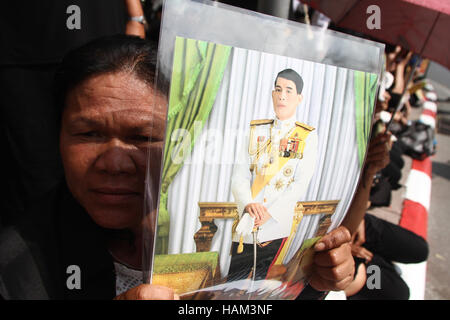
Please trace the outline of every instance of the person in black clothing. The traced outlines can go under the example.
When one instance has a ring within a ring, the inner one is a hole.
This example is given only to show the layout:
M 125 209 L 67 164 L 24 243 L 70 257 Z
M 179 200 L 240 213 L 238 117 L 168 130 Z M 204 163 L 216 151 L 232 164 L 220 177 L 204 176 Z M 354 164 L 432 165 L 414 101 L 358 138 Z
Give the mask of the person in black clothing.
M 53 190 L 26 209 L 28 216 L 1 234 L 0 295 L 7 299 L 111 299 L 115 297 L 122 299 L 171 299 L 175 297 L 173 290 L 159 286 L 143 285 L 117 292 L 115 286 L 116 277 L 113 261 L 140 270 L 142 262 L 142 230 L 147 224 L 147 216 L 143 215 L 145 176 L 147 169 L 147 152 L 160 156 L 163 139 L 166 99 L 163 95 L 153 90 L 156 68 L 156 50 L 151 44 L 139 38 L 117 35 L 98 39 L 67 54 L 57 72 L 57 93 L 55 99 L 60 113 L 60 150 L 64 171 L 64 180 Z M 81 271 L 81 284 L 75 289 L 67 284 L 69 266 L 77 266 Z M 153 176 L 159 175 L 160 161 L 155 157 L 148 168 Z M 152 193 L 157 188 L 156 184 L 152 186 Z
M 63 174 L 58 148 L 58 109 L 53 98 L 53 83 L 57 66 L 68 51 L 101 36 L 125 33 L 145 37 L 144 25 L 136 18 L 144 15 L 139 0 L 41 0 L 39 1 L 0 1 L 0 41 L 2 48 L 0 56 L 0 142 L 3 150 L 0 165 L 8 170 L 2 170 L 1 178 L 2 182 L 1 192 L 3 196 L 0 202 L 0 227 L 8 225 L 25 213 L 25 205 L 37 201 L 47 192 L 56 186 Z M 80 24 L 75 28 L 70 27 L 75 18 Z
M 393 262 L 407 263 L 418 263 L 426 261 L 429 252 L 426 240 L 412 232 L 399 226 L 378 218 L 370 214 L 366 213 L 365 217 L 354 236 L 354 241 L 352 246 L 352 250 L 355 260 L 355 266 L 358 271 L 356 275 L 360 283 L 360 290 L 355 293 L 356 290 L 348 290 L 349 300 L 407 300 L 409 297 L 409 288 L 398 272 Z M 379 288 L 368 288 L 366 281 L 366 270 L 372 266 L 380 267 L 380 284 Z
M 370 142 L 362 180 L 358 188 L 349 210 L 343 222 L 348 228 L 352 234 L 352 253 L 354 257 L 356 272 L 354 281 L 344 290 L 349 299 L 408 299 L 410 290 L 396 270 L 393 261 L 404 263 L 418 263 L 426 260 L 428 255 L 428 244 L 423 238 L 403 228 L 366 213 L 368 207 L 373 199 L 374 191 L 380 195 L 380 190 L 374 189 L 373 184 L 376 173 L 385 170 L 391 162 L 402 167 L 401 150 L 394 151 L 394 158 L 391 137 L 391 133 L 382 131 L 378 135 L 374 131 L 374 136 Z M 372 266 L 380 267 L 381 280 L 380 289 L 371 289 L 366 286 L 366 270 Z M 387 185 L 384 189 L 388 191 L 390 196 L 391 188 L 388 181 L 384 180 Z M 375 188 L 383 189 L 383 184 L 379 183 Z

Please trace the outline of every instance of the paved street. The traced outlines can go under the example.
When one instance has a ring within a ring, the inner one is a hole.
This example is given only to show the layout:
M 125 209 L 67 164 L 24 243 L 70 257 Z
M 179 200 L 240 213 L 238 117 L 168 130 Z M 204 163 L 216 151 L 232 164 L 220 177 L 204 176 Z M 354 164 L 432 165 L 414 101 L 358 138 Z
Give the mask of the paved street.
M 450 102 L 440 102 L 438 105 L 438 129 L 441 133 L 437 134 L 437 143 L 438 148 L 437 153 L 432 159 L 432 181 L 431 200 L 428 223 L 428 239 L 430 247 L 430 253 L 427 265 L 427 273 L 425 299 L 450 299 L 450 275 L 449 271 L 450 261 L 450 168 L 450 133 L 446 129 L 444 135 L 445 124 L 450 122 Z M 450 96 L 450 89 L 433 82 L 433 84 L 440 99 L 445 99 Z

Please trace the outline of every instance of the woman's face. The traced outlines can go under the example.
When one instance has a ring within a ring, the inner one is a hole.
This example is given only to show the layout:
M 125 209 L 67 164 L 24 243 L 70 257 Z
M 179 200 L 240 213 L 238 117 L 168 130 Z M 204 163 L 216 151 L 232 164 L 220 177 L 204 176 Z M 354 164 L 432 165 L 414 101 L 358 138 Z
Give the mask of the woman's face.
M 140 224 L 143 210 L 144 188 L 148 150 L 154 155 L 160 156 L 164 135 L 166 100 L 160 95 L 156 95 L 151 87 L 131 74 L 121 72 L 95 76 L 86 80 L 70 91 L 67 97 L 65 109 L 63 113 L 60 137 L 60 149 L 67 183 L 71 192 L 77 200 L 87 211 L 93 220 L 102 227 L 114 229 L 133 228 Z M 160 175 L 160 158 L 153 158 L 150 165 L 152 174 Z

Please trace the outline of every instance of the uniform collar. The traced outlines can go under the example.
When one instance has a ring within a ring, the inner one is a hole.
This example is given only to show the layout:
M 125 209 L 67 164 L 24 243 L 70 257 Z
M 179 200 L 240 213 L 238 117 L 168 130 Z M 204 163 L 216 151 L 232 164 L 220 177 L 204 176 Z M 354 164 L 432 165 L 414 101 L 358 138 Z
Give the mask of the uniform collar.
M 295 124 L 296 120 L 296 119 L 295 115 L 290 118 L 285 120 L 280 120 L 277 118 L 275 118 L 274 125 L 275 128 L 280 129 L 286 128 L 290 128 Z

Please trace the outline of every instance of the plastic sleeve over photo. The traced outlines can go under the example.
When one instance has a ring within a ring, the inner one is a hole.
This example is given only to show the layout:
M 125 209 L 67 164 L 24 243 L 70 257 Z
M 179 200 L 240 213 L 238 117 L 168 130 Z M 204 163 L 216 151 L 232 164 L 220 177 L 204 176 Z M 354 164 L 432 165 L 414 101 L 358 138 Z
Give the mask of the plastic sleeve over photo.
M 192 271 L 189 266 L 200 262 L 211 266 L 215 273 L 226 275 L 230 251 L 235 250 L 226 239 L 223 244 L 217 244 L 225 232 L 230 233 L 232 226 L 228 223 L 223 224 L 225 231 L 218 231 L 210 249 L 192 251 L 193 236 L 192 230 L 198 231 L 199 224 L 197 211 L 201 201 L 233 201 L 230 190 L 231 178 L 231 164 L 226 162 L 228 156 L 235 156 L 235 151 L 227 155 L 220 152 L 222 170 L 219 179 L 214 178 L 208 163 L 203 166 L 184 166 L 186 159 L 195 162 L 196 157 L 201 157 L 202 144 L 195 141 L 206 136 L 206 145 L 214 138 L 213 131 L 225 130 L 222 122 L 238 114 L 230 111 L 249 106 L 234 105 L 227 107 L 223 100 L 228 91 L 235 76 L 234 64 L 241 63 L 239 50 L 248 50 L 249 58 L 253 51 L 266 54 L 261 56 L 260 67 L 264 59 L 272 59 L 276 63 L 276 56 L 306 63 L 299 65 L 307 80 L 304 90 L 307 97 L 300 118 L 313 121 L 312 125 L 317 128 L 312 137 L 319 148 L 318 154 L 309 159 L 310 165 L 295 173 L 308 176 L 309 186 L 313 191 L 308 192 L 308 183 L 301 186 L 301 199 L 318 198 L 322 200 L 340 200 L 339 211 L 345 211 L 351 200 L 356 185 L 346 187 L 345 199 L 325 193 L 337 185 L 318 190 L 323 183 L 337 180 L 322 163 L 339 157 L 338 145 L 326 157 L 323 152 L 331 150 L 326 141 L 336 141 L 326 136 L 341 128 L 345 129 L 341 137 L 355 137 L 355 156 L 351 163 L 354 168 L 346 179 L 358 180 L 361 160 L 365 155 L 365 138 L 367 125 L 362 124 L 357 128 L 353 123 L 358 121 L 358 113 L 354 109 L 346 116 L 351 117 L 350 126 L 343 120 L 331 125 L 331 129 L 321 125 L 324 119 L 313 119 L 320 114 L 321 105 L 314 111 L 307 111 L 315 106 L 311 102 L 326 98 L 313 85 L 320 80 L 324 89 L 339 91 L 335 99 L 341 101 L 341 106 L 328 112 L 327 120 L 356 103 L 353 97 L 359 83 L 354 72 L 360 72 L 371 75 L 370 97 L 380 75 L 384 46 L 378 43 L 229 6 L 209 1 L 172 0 L 164 2 L 158 57 L 156 86 L 166 95 L 168 101 L 165 144 L 162 154 L 156 155 L 149 152 L 149 162 L 162 159 L 160 176 L 155 176 L 155 171 L 147 171 L 147 183 L 159 181 L 159 189 L 155 192 L 148 188 L 147 201 L 144 214 L 148 214 L 150 228 L 144 230 L 145 245 L 143 256 L 144 283 L 151 283 L 154 275 L 163 272 L 178 273 L 187 282 Z M 296 282 L 301 272 L 289 267 L 289 273 L 295 276 L 288 281 L 257 282 L 242 281 L 222 283 L 204 294 L 192 298 L 219 298 L 224 296 L 214 294 L 214 290 L 235 292 L 247 290 L 251 299 L 271 298 L 294 299 L 305 285 Z M 301 249 L 300 244 L 309 238 L 298 237 L 293 240 L 299 245 L 284 253 L 286 260 L 308 258 L 307 248 Z M 316 230 L 310 225 L 318 226 L 324 219 L 318 215 L 305 217 L 308 227 L 299 226 L 299 233 L 315 236 Z M 371 120 L 373 100 L 362 97 L 365 110 L 360 117 Z M 220 199 L 197 200 L 201 190 L 209 189 L 209 193 L 221 194 Z M 247 130 L 249 113 L 230 129 Z M 265 96 L 261 113 L 251 119 L 268 118 Z M 271 74 L 267 84 L 258 83 L 269 94 L 273 87 L 273 80 Z M 238 208 L 250 201 L 251 195 L 247 191 L 241 205 L 238 200 Z M 213 186 L 210 181 L 225 181 L 224 172 L 229 176 L 228 182 Z M 340 224 L 339 219 L 328 225 L 331 230 Z M 214 120 L 221 116 L 220 127 L 214 127 Z M 317 175 L 319 181 L 313 181 L 316 170 L 321 173 Z M 346 173 L 341 171 L 333 173 L 339 177 Z M 332 75 L 334 80 L 324 79 L 325 75 Z M 354 151 L 348 143 L 343 149 Z M 186 197 L 194 197 L 187 206 Z M 300 196 L 296 194 L 291 197 L 295 202 Z M 342 84 L 334 89 L 335 83 L 341 80 Z M 170 79 L 170 86 L 166 86 L 166 79 Z M 198 185 L 199 181 L 205 181 L 206 185 Z M 249 97 L 252 106 L 257 104 Z M 230 138 L 225 133 L 223 141 Z M 212 229 L 217 227 L 212 219 Z M 171 213 L 177 206 L 175 216 Z M 274 200 L 274 208 L 279 204 Z M 352 133 L 358 130 L 363 133 Z M 313 94 L 320 97 L 312 98 Z M 179 142 L 186 141 L 188 145 Z

